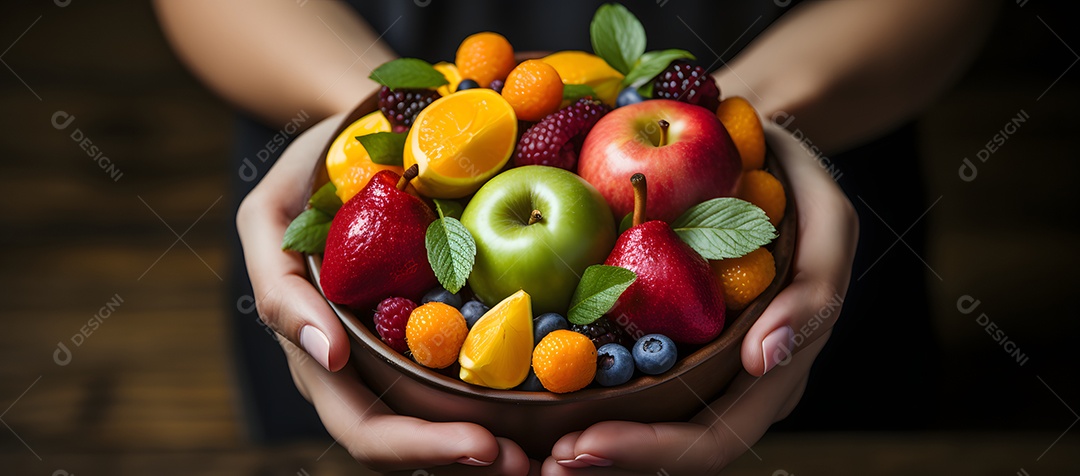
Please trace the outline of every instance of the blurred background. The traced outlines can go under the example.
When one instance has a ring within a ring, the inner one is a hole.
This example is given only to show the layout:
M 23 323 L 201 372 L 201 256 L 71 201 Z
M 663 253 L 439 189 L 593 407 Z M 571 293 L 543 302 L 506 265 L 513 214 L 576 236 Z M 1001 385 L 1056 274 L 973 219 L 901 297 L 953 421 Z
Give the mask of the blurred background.
M 231 369 L 225 318 L 235 304 L 226 298 L 229 216 L 227 182 L 233 111 L 194 80 L 171 53 L 147 3 L 59 1 L 7 2 L 0 9 L 0 95 L 4 113 L 0 118 L 0 281 L 4 329 L 0 337 L 0 462 L 4 474 L 200 474 L 305 475 L 357 474 L 361 469 L 327 436 L 303 442 L 257 445 L 245 433 Z M 1065 8 L 1034 0 L 1006 1 L 992 36 L 970 72 L 918 121 L 926 193 L 927 254 L 918 257 L 903 241 L 873 254 L 925 261 L 941 377 L 927 378 L 922 396 L 942 409 L 928 427 L 904 430 L 852 430 L 773 432 L 731 468 L 729 474 L 1074 474 L 1080 465 L 1080 384 L 1075 347 L 1080 321 L 1074 302 L 1080 238 L 1076 105 L 1080 104 L 1079 37 Z M 913 223 L 880 217 L 899 237 Z M 965 157 L 978 172 L 960 171 Z M 848 404 L 875 408 L 873 399 Z M 905 322 L 895 322 L 895 333 L 905 333 Z

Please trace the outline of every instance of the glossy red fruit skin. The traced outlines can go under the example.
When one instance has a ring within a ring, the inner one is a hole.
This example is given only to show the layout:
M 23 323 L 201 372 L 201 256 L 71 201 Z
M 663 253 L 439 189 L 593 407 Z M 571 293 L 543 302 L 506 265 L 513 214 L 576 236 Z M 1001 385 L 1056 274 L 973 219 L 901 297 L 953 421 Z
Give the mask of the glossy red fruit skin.
M 707 261 L 677 236 L 664 221 L 654 220 L 632 227 L 621 235 L 605 264 L 629 269 L 637 274 L 637 279 L 626 289 L 608 315 L 610 319 L 623 325 L 624 329 L 634 337 L 652 333 L 660 333 L 681 344 L 703 344 L 715 339 L 723 329 L 725 321 L 725 305 L 719 284 L 712 275 Z
M 436 218 L 434 212 L 418 198 L 395 188 L 400 177 L 397 173 L 388 170 L 378 172 L 362 190 L 342 206 L 332 221 L 327 240 L 320 279 L 324 294 L 329 300 L 360 310 L 370 309 L 386 297 L 399 296 L 416 301 L 426 292 L 438 284 L 427 258 L 425 239 L 427 228 Z

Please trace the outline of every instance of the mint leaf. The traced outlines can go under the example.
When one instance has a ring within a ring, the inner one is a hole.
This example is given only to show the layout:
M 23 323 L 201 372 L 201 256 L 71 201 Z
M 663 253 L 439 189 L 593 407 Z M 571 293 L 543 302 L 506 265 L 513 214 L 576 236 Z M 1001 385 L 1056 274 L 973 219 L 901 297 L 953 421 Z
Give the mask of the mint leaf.
M 465 284 L 474 264 L 476 251 L 476 245 L 470 233 L 457 219 L 449 217 L 443 217 L 436 220 L 428 227 L 425 240 L 429 262 L 438 280 L 443 287 L 452 293 L 457 293 Z
M 598 96 L 591 86 L 583 84 L 565 84 L 563 90 L 563 100 L 573 102 L 583 97 L 588 97 L 597 98 Z
M 639 93 L 643 99 L 651 99 L 653 96 L 653 88 L 654 84 L 651 82 L 647 82 L 637 89 Z
M 332 182 L 328 182 L 315 192 L 309 200 L 309 205 L 313 208 L 323 212 L 332 216 L 338 211 L 343 204 L 341 200 L 336 194 L 336 187 Z
M 386 165 L 403 166 L 403 151 L 407 134 L 408 133 L 379 132 L 355 137 L 369 154 L 371 161 L 381 165 Z
M 440 218 L 445 217 L 451 217 L 459 220 L 464 209 L 461 203 L 455 200 L 443 199 L 432 199 L 436 207 L 436 210 Z
M 619 228 L 619 234 L 621 234 L 633 226 L 633 211 L 624 216 L 620 223 Z
M 290 250 L 305 253 L 320 253 L 324 251 L 327 238 L 333 216 L 321 210 L 313 208 L 304 211 L 292 221 L 285 231 L 282 246 L 282 250 Z
M 621 267 L 601 265 L 592 265 L 585 270 L 572 298 L 570 308 L 568 312 L 568 319 L 572 324 L 585 325 L 590 324 L 609 311 L 614 305 L 623 292 L 636 280 L 637 276 L 634 272 Z
M 689 52 L 685 50 L 673 49 L 668 50 L 652 51 L 643 54 L 626 75 L 622 81 L 623 87 L 632 87 L 636 88 L 641 86 L 664 71 L 673 61 L 681 59 L 695 60 L 696 58 Z
M 613 68 L 625 75 L 629 73 L 632 67 L 645 51 L 646 43 L 646 34 L 643 26 L 637 18 L 623 6 L 618 4 L 605 4 L 597 9 L 590 25 L 590 33 L 592 46 L 595 54 L 601 57 Z
M 680 238 L 705 258 L 714 260 L 740 257 L 770 242 L 777 236 L 775 228 L 769 221 L 764 211 L 750 203 L 736 198 L 715 198 L 692 207 L 670 225 Z
M 369 78 L 382 85 L 394 89 L 432 89 L 449 83 L 445 76 L 434 68 L 431 64 L 417 58 L 400 58 L 385 63 L 373 70 Z

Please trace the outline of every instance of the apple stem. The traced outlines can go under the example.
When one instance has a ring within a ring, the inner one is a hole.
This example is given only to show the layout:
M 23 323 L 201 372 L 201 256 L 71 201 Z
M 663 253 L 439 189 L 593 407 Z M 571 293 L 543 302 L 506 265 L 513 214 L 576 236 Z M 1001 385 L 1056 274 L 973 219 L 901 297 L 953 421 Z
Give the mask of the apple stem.
M 418 164 L 414 164 L 405 171 L 397 183 L 396 188 L 403 192 L 408 185 L 410 181 L 418 175 Z
M 640 173 L 636 173 L 631 177 L 631 181 L 634 191 L 633 227 L 643 223 L 647 220 L 646 215 L 647 185 L 645 175 Z
M 528 225 L 532 225 L 542 220 L 543 216 L 539 210 L 533 210 L 530 214 Z
M 667 145 L 667 134 L 670 123 L 663 119 L 659 119 L 658 123 L 660 127 L 660 139 L 659 146 L 661 147 Z

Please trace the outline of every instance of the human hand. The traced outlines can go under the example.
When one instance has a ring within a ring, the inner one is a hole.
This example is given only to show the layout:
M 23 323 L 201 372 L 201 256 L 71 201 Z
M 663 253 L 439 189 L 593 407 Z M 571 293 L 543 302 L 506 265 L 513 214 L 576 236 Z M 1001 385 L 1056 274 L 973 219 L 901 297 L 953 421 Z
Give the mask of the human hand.
M 531 463 L 537 473 L 540 465 L 530 461 L 518 445 L 504 438 L 497 438 L 481 426 L 470 423 L 435 423 L 396 414 L 365 386 L 351 368 L 344 368 L 349 359 L 350 341 L 345 329 L 319 293 L 308 281 L 301 255 L 280 249 L 284 232 L 291 220 L 303 210 L 310 195 L 311 180 L 324 145 L 328 142 L 344 115 L 336 115 L 321 122 L 297 138 L 286 150 L 260 183 L 244 200 L 237 215 L 237 223 L 260 317 L 276 332 L 288 358 L 291 373 L 299 390 L 314 406 L 331 436 L 362 464 L 378 471 L 407 471 L 422 468 L 437 474 L 528 474 Z
M 849 200 L 820 165 L 791 134 L 775 125 L 765 124 L 768 142 L 790 179 L 790 192 L 797 204 L 798 221 L 797 240 L 792 282 L 773 299 L 742 341 L 741 356 L 745 371 L 735 378 L 722 397 L 706 407 L 689 422 L 648 424 L 618 421 L 600 422 L 581 432 L 570 433 L 558 441 L 543 466 L 543 475 L 658 474 L 714 474 L 747 450 L 776 422 L 789 415 L 802 396 L 812 363 L 829 337 L 848 287 L 858 234 L 858 218 Z

